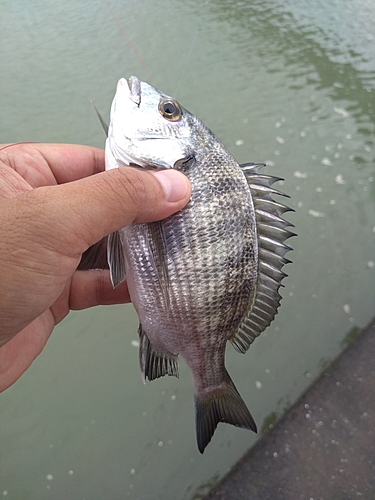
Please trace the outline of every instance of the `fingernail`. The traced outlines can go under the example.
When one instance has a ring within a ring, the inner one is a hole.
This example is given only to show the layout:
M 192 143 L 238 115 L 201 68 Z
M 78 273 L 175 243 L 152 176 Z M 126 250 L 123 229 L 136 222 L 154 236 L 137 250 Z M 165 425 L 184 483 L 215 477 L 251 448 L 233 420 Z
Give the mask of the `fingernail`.
M 167 201 L 172 202 L 177 202 L 185 197 L 190 187 L 190 184 L 188 180 L 184 175 L 177 171 L 172 169 L 170 170 L 163 170 L 152 173 L 157 179 L 163 187 L 166 194 Z

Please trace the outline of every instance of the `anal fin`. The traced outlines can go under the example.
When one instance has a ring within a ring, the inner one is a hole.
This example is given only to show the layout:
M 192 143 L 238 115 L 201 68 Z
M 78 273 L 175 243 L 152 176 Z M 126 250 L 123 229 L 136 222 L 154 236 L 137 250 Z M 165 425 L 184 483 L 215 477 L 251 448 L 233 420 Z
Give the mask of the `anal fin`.
M 179 377 L 179 367 L 177 357 L 167 353 L 158 351 L 153 347 L 143 329 L 141 323 L 138 330 L 140 341 L 140 348 L 139 353 L 142 378 L 145 383 L 147 377 L 150 381 L 163 376 L 166 375 Z

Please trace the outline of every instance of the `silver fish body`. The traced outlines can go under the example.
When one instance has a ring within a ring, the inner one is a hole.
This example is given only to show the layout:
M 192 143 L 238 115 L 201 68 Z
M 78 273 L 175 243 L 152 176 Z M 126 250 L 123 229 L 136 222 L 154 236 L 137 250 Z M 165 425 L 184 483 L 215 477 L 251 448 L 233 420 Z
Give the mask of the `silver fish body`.
M 257 335 L 269 325 L 276 313 L 281 298 L 277 291 L 284 276 L 281 268 L 288 260 L 283 256 L 290 248 L 283 241 L 293 234 L 284 228 L 289 224 L 280 217 L 288 208 L 274 201 L 271 194 L 280 194 L 270 186 L 277 179 L 257 173 L 261 166 L 252 164 L 240 166 L 212 132 L 197 118 L 179 105 L 176 101 L 132 76 L 129 87 L 124 79 L 120 80 L 112 108 L 106 150 L 106 168 L 114 168 L 129 164 L 150 168 L 176 168 L 190 179 L 192 187 L 191 199 L 184 209 L 162 221 L 148 224 L 132 224 L 109 238 L 108 259 L 114 286 L 122 280 L 125 272 L 130 295 L 140 320 L 140 362 L 143 378 L 151 380 L 166 374 L 178 376 L 178 355 L 182 356 L 189 366 L 194 382 L 198 449 L 202 452 L 211 439 L 217 425 L 221 421 L 256 431 L 255 422 L 225 369 L 224 359 L 226 343 L 230 340 L 238 351 L 245 352 Z

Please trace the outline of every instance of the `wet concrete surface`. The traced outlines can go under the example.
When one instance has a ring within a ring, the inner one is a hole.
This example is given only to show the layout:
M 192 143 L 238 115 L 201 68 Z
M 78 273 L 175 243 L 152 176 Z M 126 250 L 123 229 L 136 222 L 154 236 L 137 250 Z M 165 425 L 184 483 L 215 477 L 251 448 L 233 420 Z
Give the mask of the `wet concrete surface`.
M 300 399 L 292 409 L 255 445 L 211 492 L 204 500 L 330 500 L 375 499 L 375 319 L 371 324 Z

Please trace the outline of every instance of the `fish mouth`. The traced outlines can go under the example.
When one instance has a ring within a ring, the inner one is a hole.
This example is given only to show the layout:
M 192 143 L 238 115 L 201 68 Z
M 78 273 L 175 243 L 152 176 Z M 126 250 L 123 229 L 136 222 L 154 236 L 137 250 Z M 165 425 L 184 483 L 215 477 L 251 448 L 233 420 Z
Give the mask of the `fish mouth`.
M 125 78 L 121 78 L 118 82 L 117 87 L 117 91 L 121 90 L 122 92 L 127 91 L 129 99 L 139 107 L 141 100 L 141 83 L 139 79 L 135 76 L 131 76 L 128 82 Z
M 132 75 L 129 79 L 129 88 L 130 92 L 129 97 L 137 106 L 139 106 L 141 101 L 141 85 L 140 81 L 137 77 L 133 76 Z

